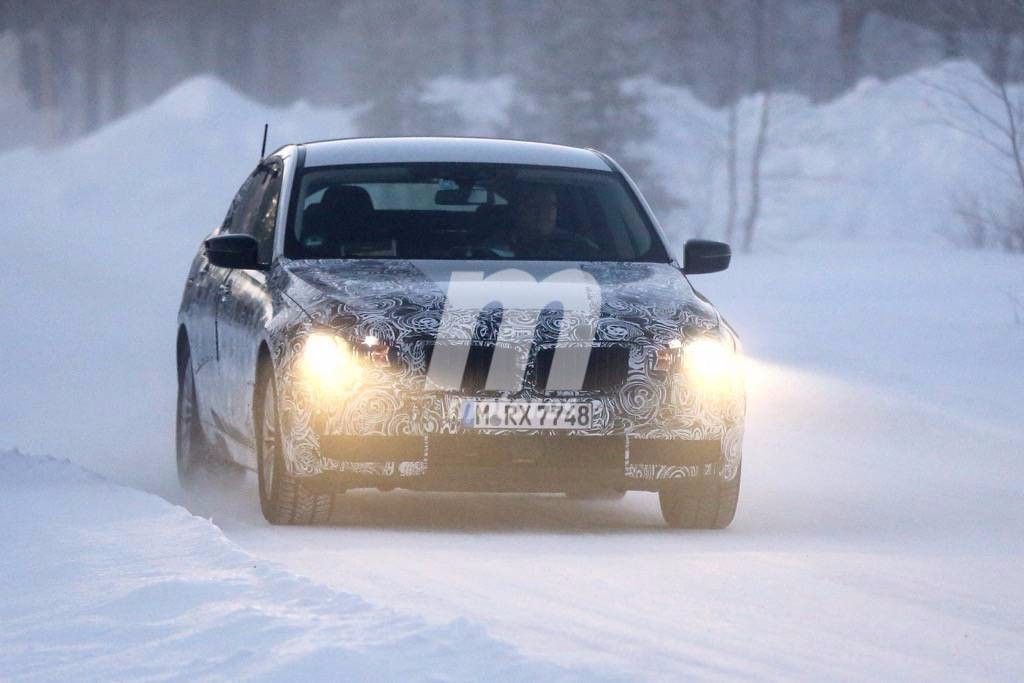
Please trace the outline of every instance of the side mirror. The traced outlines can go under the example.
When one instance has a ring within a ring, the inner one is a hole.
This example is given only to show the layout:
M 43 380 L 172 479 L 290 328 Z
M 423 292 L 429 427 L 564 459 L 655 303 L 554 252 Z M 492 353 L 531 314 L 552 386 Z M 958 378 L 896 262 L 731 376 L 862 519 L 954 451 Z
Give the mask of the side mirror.
M 731 250 L 728 244 L 720 242 L 698 239 L 693 239 L 686 242 L 684 248 L 684 255 L 683 272 L 688 275 L 710 273 L 722 271 L 728 268 L 731 258 Z
M 252 236 L 240 234 L 231 234 L 212 237 L 205 241 L 205 250 L 207 258 L 213 265 L 224 268 L 237 269 L 266 270 L 265 266 L 259 263 L 258 254 L 258 243 Z

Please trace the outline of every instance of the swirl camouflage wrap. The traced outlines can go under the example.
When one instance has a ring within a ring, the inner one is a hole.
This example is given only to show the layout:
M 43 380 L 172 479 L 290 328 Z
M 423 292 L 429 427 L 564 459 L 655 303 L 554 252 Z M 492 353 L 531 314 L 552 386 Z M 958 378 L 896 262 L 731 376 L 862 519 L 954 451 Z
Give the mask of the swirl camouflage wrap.
M 685 378 L 679 350 L 689 340 L 706 337 L 735 344 L 734 336 L 710 305 L 696 295 L 678 269 L 668 264 L 372 260 L 282 261 L 268 277 L 306 313 L 268 326 L 281 409 L 285 463 L 295 475 L 315 475 L 330 471 L 387 477 L 417 477 L 428 473 L 432 440 L 455 435 L 544 435 L 545 429 L 473 428 L 464 421 L 467 400 L 511 400 L 535 403 L 577 401 L 590 403 L 593 419 L 584 427 L 559 431 L 566 436 L 623 437 L 623 475 L 639 483 L 679 477 L 714 476 L 729 481 L 737 475 L 741 457 L 745 398 L 741 384 L 719 393 L 700 392 Z M 302 383 L 300 363 L 305 341 L 317 331 L 343 337 L 360 355 L 360 381 L 334 400 L 326 401 Z M 416 437 L 421 449 L 383 461 L 368 462 L 325 451 L 326 438 L 343 437 Z M 630 457 L 651 440 L 716 443 L 720 456 L 702 464 L 674 464 Z M 454 387 L 433 387 L 426 381 L 442 340 L 454 336 L 467 341 L 465 373 Z M 543 379 L 552 375 L 552 353 L 575 348 L 591 354 L 586 379 L 579 388 L 548 388 Z M 514 295 L 524 279 L 502 277 L 511 271 L 542 285 L 575 268 L 585 276 L 539 297 L 537 305 L 524 305 Z M 509 387 L 494 390 L 486 375 L 500 345 L 522 376 Z M 450 295 L 453 276 L 475 274 L 476 299 L 489 304 L 458 309 Z M 587 293 L 573 292 L 593 310 L 578 310 L 562 303 L 567 290 L 586 287 Z M 365 349 L 372 339 L 376 356 Z

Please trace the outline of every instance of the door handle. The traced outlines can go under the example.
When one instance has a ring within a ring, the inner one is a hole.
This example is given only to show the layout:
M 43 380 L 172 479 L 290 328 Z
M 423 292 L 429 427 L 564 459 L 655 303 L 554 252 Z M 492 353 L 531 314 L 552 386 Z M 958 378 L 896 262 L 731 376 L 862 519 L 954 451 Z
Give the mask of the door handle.
M 225 283 L 221 283 L 219 286 L 220 298 L 221 301 L 225 301 L 229 297 L 230 291 L 230 286 Z

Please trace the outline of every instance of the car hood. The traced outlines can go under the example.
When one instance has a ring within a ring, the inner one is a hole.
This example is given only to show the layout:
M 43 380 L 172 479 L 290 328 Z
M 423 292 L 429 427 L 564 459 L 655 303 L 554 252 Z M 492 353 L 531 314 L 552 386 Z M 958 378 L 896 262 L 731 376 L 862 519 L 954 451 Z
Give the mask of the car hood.
M 570 319 L 568 302 L 563 312 L 562 301 L 585 302 L 592 308 L 587 316 L 595 326 L 594 341 L 627 341 L 638 337 L 658 341 L 719 326 L 719 318 L 713 307 L 697 295 L 679 270 L 669 264 L 596 262 L 592 263 L 515 261 L 360 260 L 308 260 L 287 262 L 282 266 L 286 277 L 284 292 L 306 312 L 316 325 L 333 328 L 348 336 L 374 335 L 388 342 L 435 337 L 446 307 L 458 308 L 468 295 L 476 304 L 464 308 L 478 324 L 476 338 L 493 336 L 509 311 L 537 313 L 540 330 L 549 329 L 556 337 L 560 328 L 557 319 Z M 454 294 L 452 279 L 459 280 L 463 297 Z

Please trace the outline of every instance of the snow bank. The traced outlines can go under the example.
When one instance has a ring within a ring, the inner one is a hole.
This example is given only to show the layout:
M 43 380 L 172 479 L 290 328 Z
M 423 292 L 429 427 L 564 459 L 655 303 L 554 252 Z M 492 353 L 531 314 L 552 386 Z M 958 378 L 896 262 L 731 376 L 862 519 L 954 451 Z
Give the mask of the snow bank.
M 233 194 L 257 161 L 264 122 L 272 124 L 267 148 L 289 141 L 352 135 L 352 112 L 319 110 L 300 103 L 279 111 L 255 104 L 213 78 L 197 78 L 182 84 L 151 105 L 65 148 L 43 150 L 23 149 L 0 156 L 0 204 L 7 209 L 2 229 L 6 261 L 0 272 L 0 285 L 5 294 L 0 342 L 4 357 L 4 374 L 0 389 L 0 447 L 18 446 L 32 452 L 71 453 L 94 469 L 166 493 L 177 489 L 168 459 L 172 442 L 174 337 L 176 312 L 187 269 L 201 239 L 222 221 Z
M 883 82 L 868 78 L 833 102 L 815 104 L 802 97 L 780 94 L 771 98 L 768 143 L 763 169 L 763 217 L 758 238 L 760 248 L 769 250 L 796 240 L 945 242 L 947 234 L 961 232 L 955 214 L 956 202 L 973 196 L 1002 210 L 1013 186 L 1006 161 L 979 140 L 940 122 L 950 116 L 969 128 L 977 125 L 964 118 L 963 106 L 946 92 L 952 90 L 968 93 L 985 113 L 998 120 L 1002 115 L 1001 104 L 978 83 L 988 83 L 982 71 L 971 62 L 951 62 Z M 662 222 L 679 237 L 697 232 L 712 238 L 723 236 L 727 207 L 725 164 L 727 111 L 713 109 L 696 100 L 689 91 L 644 79 L 629 85 L 646 93 L 646 110 L 654 123 L 651 139 L 637 150 L 651 161 L 656 175 L 687 207 Z M 755 95 L 739 102 L 739 220 L 743 220 L 749 193 L 749 165 L 762 99 Z M 1023 91 L 1018 87 L 1010 89 L 1014 98 Z
M 16 679 L 212 679 L 455 680 L 577 680 L 584 674 L 527 661 L 508 646 L 488 637 L 481 628 L 463 620 L 438 626 L 371 606 L 357 597 L 318 586 L 257 560 L 224 538 L 218 527 L 152 495 L 115 485 L 66 462 L 0 452 L 0 530 L 5 542 L 0 560 L 0 675 Z
M 457 123 L 462 126 L 461 134 L 470 135 L 500 137 L 507 134 L 511 128 L 510 113 L 517 95 L 515 81 L 511 76 L 497 77 L 480 81 L 469 81 L 459 78 L 444 76 L 429 81 L 421 97 L 424 103 L 435 106 L 451 108 L 461 120 Z

